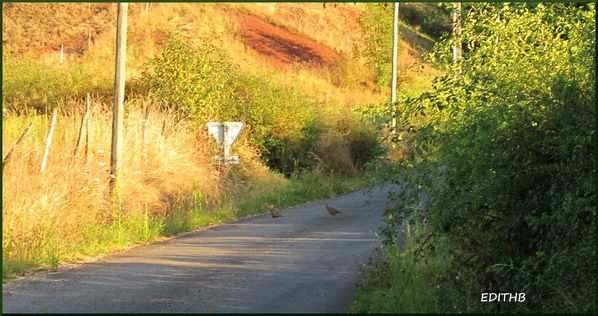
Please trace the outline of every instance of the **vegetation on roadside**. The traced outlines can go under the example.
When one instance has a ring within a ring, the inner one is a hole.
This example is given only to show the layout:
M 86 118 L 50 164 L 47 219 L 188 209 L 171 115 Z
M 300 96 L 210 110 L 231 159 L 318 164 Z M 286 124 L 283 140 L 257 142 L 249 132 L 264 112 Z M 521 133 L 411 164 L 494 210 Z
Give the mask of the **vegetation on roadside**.
M 112 38 L 96 34 L 92 45 L 58 65 L 55 60 L 28 54 L 11 53 L 3 59 L 3 153 L 7 152 L 28 124 L 33 123 L 32 131 L 14 152 L 12 161 L 3 169 L 3 280 L 40 266 L 54 268 L 61 262 L 80 259 L 169 235 L 262 212 L 267 202 L 283 207 L 339 194 L 378 182 L 383 171 L 376 161 L 385 154 L 377 129 L 349 104 L 323 107 L 323 102 L 307 88 L 290 81 L 277 82 L 276 77 L 264 76 L 265 70 L 252 70 L 238 63 L 239 57 L 231 58 L 223 47 L 236 48 L 230 37 L 201 33 L 201 40 L 190 40 L 187 32 L 170 33 L 166 17 L 176 16 L 185 19 L 198 15 L 211 15 L 208 21 L 216 22 L 219 8 L 214 5 L 199 6 L 181 4 L 190 10 L 180 13 L 174 7 L 160 4 L 146 14 L 134 9 L 130 20 L 127 88 L 121 204 L 115 206 L 108 193 L 111 115 L 111 93 L 113 62 L 110 57 Z M 241 157 L 242 165 L 223 168 L 215 165 L 216 143 L 205 131 L 205 123 L 211 120 L 238 120 L 247 123 L 232 152 Z M 82 148 L 74 155 L 87 91 L 92 94 L 87 155 Z M 39 167 L 49 123 L 47 113 L 56 107 L 59 111 L 46 171 L 40 174 Z M 309 69 L 298 68 L 301 77 L 325 80 L 329 77 L 307 73 Z M 36 6 L 15 4 L 10 10 L 33 12 Z M 24 49 L 13 37 L 9 43 L 15 52 Z M 348 73 L 339 67 L 336 76 L 344 81 Z M 343 97 L 352 98 L 351 90 L 342 90 Z M 149 21 L 150 14 L 159 19 Z M 334 96 L 327 101 L 334 104 Z
M 389 211 L 389 232 L 396 217 L 410 217 L 414 222 L 426 223 L 433 240 L 423 251 L 429 255 L 414 257 L 419 246 L 398 255 L 394 249 L 385 251 L 385 266 L 372 268 L 356 299 L 356 311 L 487 312 L 595 312 L 595 58 L 595 5 L 590 3 L 564 4 L 480 4 L 466 5 L 461 37 L 452 36 L 437 47 L 434 59 L 448 73 L 438 78 L 427 92 L 401 100 L 397 147 L 409 154 L 394 178 L 405 188 L 398 195 L 397 205 Z M 481 293 L 526 293 L 525 302 L 480 303 Z M 458 41 L 465 47 L 463 61 L 453 65 L 449 46 Z M 415 281 L 404 280 L 402 269 L 422 272 Z M 413 308 L 399 305 L 408 296 L 421 303 Z M 434 267 L 434 273 L 425 273 L 436 258 L 442 258 L 442 264 Z M 378 276 L 382 273 L 394 277 L 386 279 Z
M 399 227 L 390 223 L 392 235 L 388 237 L 384 246 L 378 250 L 376 259 L 369 262 L 369 266 L 362 277 L 356 296 L 352 304 L 350 311 L 354 313 L 438 313 L 443 312 L 438 303 L 438 295 L 449 290 L 440 287 L 440 283 L 436 282 L 436 277 L 440 271 L 446 271 L 452 263 L 446 259 L 447 254 L 434 251 L 430 247 L 431 238 L 429 228 L 418 222 L 414 228 L 407 222 L 404 251 L 400 251 L 394 236 Z M 441 246 L 435 249 L 446 249 Z

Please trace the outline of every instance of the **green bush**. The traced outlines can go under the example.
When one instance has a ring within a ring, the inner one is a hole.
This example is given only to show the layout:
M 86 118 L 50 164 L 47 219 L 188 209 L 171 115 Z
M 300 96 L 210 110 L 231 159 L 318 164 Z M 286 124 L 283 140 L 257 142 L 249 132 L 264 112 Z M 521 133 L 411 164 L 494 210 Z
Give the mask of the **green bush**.
M 403 191 L 401 213 L 427 214 L 434 231 L 448 238 L 455 266 L 449 273 L 465 279 L 475 275 L 474 283 L 461 290 L 475 294 L 471 302 L 455 297 L 443 297 L 440 303 L 447 307 L 462 303 L 455 310 L 502 312 L 591 312 L 595 310 L 595 76 L 594 50 L 595 44 L 594 5 L 578 6 L 563 4 L 507 4 L 503 5 L 471 4 L 464 20 L 462 40 L 467 49 L 460 64 L 445 63 L 448 74 L 436 80 L 431 91 L 401 103 L 399 126 L 402 141 L 397 145 L 408 148 L 410 155 L 401 178 L 412 189 Z M 524 303 L 478 304 L 481 292 L 525 292 L 528 296 Z M 448 39 L 436 52 L 437 61 L 448 60 L 449 45 L 456 39 Z
M 344 130 L 334 134 L 339 137 L 334 142 L 348 147 L 351 154 L 346 156 L 360 167 L 380 153 L 374 131 L 361 124 L 342 126 L 336 123 L 324 125 L 315 103 L 294 87 L 276 85 L 265 78 L 245 74 L 228 62 L 223 52 L 207 44 L 202 44 L 194 48 L 176 36 L 171 36 L 166 42 L 161 53 L 145 66 L 141 83 L 153 98 L 161 103 L 164 109 L 179 114 L 180 119 L 194 119 L 198 127 L 203 129 L 207 121 L 239 120 L 246 123 L 246 131 L 249 135 L 248 140 L 262 153 L 262 160 L 270 167 L 288 176 L 297 171 L 313 169 L 323 162 L 317 160 L 318 146 L 321 142 L 324 131 Z M 353 162 L 349 160 L 349 164 L 340 169 L 353 168 Z M 323 161 L 324 166 L 332 165 L 333 161 Z
M 237 103 L 234 97 L 234 75 L 236 70 L 227 62 L 223 52 L 205 42 L 195 48 L 186 43 L 176 35 L 171 35 L 164 45 L 161 54 L 155 57 L 144 69 L 141 81 L 146 85 L 146 89 L 152 98 L 160 101 L 164 109 L 177 113 L 180 118 L 192 118 L 202 123 L 211 120 L 220 120 L 234 116 Z
M 376 77 L 376 84 L 380 87 L 389 87 L 391 80 L 392 56 L 393 6 L 389 3 L 368 3 L 365 10 L 360 16 L 360 24 L 364 34 L 368 40 L 362 52 L 367 62 L 366 64 L 375 71 Z
M 351 312 L 360 313 L 436 313 L 446 311 L 440 308 L 438 298 L 441 294 L 455 290 L 440 286 L 441 276 L 450 271 L 451 261 L 447 260 L 445 248 L 439 247 L 435 249 L 429 246 L 433 240 L 436 245 L 445 241 L 432 238 L 429 231 L 421 224 L 414 228 L 410 227 L 405 230 L 411 232 L 405 236 L 404 250 L 400 250 L 395 242 L 387 242 L 379 251 L 377 260 L 372 260 L 366 269 L 351 308 Z M 393 224 L 392 231 L 397 231 Z

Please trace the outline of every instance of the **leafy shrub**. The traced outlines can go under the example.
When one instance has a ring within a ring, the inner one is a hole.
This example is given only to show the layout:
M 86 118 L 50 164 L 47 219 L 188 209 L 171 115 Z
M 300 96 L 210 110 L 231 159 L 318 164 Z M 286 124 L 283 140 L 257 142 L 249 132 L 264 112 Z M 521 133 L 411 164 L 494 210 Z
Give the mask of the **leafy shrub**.
M 495 5 L 472 4 L 464 21 L 462 40 L 468 48 L 461 63 L 445 65 L 449 74 L 437 79 L 432 90 L 402 103 L 400 122 L 402 141 L 398 145 L 410 148 L 410 157 L 402 177 L 412 189 L 403 191 L 402 213 L 427 214 L 434 230 L 449 238 L 452 256 L 456 264 L 450 274 L 474 281 L 464 289 L 476 294 L 469 303 L 454 297 L 444 297 L 439 304 L 464 304 L 455 310 L 562 312 L 589 312 L 595 310 L 595 164 L 595 84 L 594 50 L 595 44 L 594 5 L 589 8 L 563 4 L 536 5 L 516 4 Z M 480 292 L 526 292 L 530 297 L 524 303 L 478 304 Z M 436 60 L 448 60 L 449 45 L 456 39 L 448 39 L 437 51 Z
M 376 74 L 376 84 L 380 87 L 390 87 L 392 63 L 392 36 L 388 36 L 393 32 L 392 20 L 393 22 L 393 8 L 392 4 L 386 3 L 368 3 L 365 10 L 360 16 L 360 23 L 363 31 L 368 40 L 362 52 L 366 59 L 366 64 L 374 70 Z
M 146 65 L 142 80 L 152 97 L 162 103 L 164 109 L 177 114 L 180 119 L 193 118 L 202 129 L 206 121 L 238 120 L 245 122 L 249 140 L 262 154 L 262 159 L 268 166 L 289 176 L 296 171 L 312 169 L 320 164 L 316 155 L 324 130 L 332 131 L 342 129 L 338 139 L 328 139 L 346 150 L 347 163 L 335 169 L 353 169 L 353 163 L 351 159 L 355 157 L 360 165 L 364 164 L 376 154 L 376 144 L 375 133 L 358 124 L 359 129 L 351 132 L 352 126 L 323 125 L 315 103 L 294 87 L 275 85 L 266 79 L 241 73 L 237 68 L 227 62 L 225 56 L 215 48 L 205 44 L 195 48 L 176 36 L 172 36 L 164 45 L 162 53 Z M 336 156 L 328 156 L 332 158 L 323 164 L 331 166 Z M 352 133 L 350 139 L 342 135 L 347 132 Z M 347 141 L 353 142 L 349 147 Z
M 146 67 L 141 80 L 146 84 L 146 88 L 151 97 L 161 102 L 164 109 L 174 111 L 181 118 L 192 118 L 202 122 L 221 119 L 232 116 L 225 111 L 234 109 L 236 104 L 235 100 L 231 99 L 234 95 L 234 86 L 233 82 L 234 68 L 226 61 L 225 54 L 205 41 L 197 48 L 192 47 L 176 35 L 171 35 L 164 45 L 161 54 L 155 57 Z

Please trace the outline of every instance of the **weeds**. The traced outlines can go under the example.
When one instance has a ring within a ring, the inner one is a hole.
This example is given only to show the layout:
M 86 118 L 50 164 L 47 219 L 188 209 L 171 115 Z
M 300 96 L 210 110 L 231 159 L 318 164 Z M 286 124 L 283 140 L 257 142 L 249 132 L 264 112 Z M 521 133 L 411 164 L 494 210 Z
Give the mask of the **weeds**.
M 437 291 L 446 291 L 446 289 L 440 289 L 437 275 L 443 271 L 447 271 L 450 264 L 446 259 L 445 255 L 434 248 L 429 247 L 431 236 L 420 224 L 413 224 L 418 227 L 413 230 L 407 222 L 405 229 L 405 248 L 402 252 L 396 243 L 392 242 L 383 247 L 379 251 L 380 258 L 368 266 L 350 310 L 355 313 L 433 313 L 442 311 L 437 300 Z

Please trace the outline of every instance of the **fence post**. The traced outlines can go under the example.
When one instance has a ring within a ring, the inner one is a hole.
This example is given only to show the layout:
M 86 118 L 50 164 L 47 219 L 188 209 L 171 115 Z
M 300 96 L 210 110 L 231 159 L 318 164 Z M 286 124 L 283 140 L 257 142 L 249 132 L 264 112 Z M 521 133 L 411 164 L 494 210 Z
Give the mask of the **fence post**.
M 90 123 L 92 113 L 91 110 L 91 102 L 90 95 L 91 94 L 87 93 L 86 102 L 86 111 L 88 114 L 86 118 L 87 118 L 85 122 L 86 137 L 85 142 L 85 163 L 87 163 L 89 156 L 90 146 L 92 131 L 90 128 L 91 124 Z
M 76 157 L 83 141 L 83 134 L 86 132 L 85 129 L 87 123 L 86 122 L 88 118 L 89 112 L 89 104 L 88 106 L 89 100 L 89 94 L 87 94 L 86 103 L 86 110 L 82 118 L 81 122 L 78 136 L 76 146 L 74 153 L 75 159 Z
M 47 138 L 43 155 L 40 169 L 40 173 L 44 173 L 47 163 L 47 159 L 49 152 L 53 135 L 55 125 L 58 112 L 58 108 L 54 108 L 52 115 L 52 117 L 50 127 Z
M 143 163 L 147 165 L 147 151 L 146 144 L 147 126 L 149 117 L 150 107 L 150 103 L 148 102 L 145 107 L 145 111 L 142 123 L 142 155 Z
M 33 123 L 30 123 L 29 125 L 24 131 L 17 141 L 12 147 L 4 158 L 2 162 L 2 172 L 4 168 L 7 165 L 11 158 L 12 154 L 14 150 L 24 139 L 29 133 L 32 129 Z

